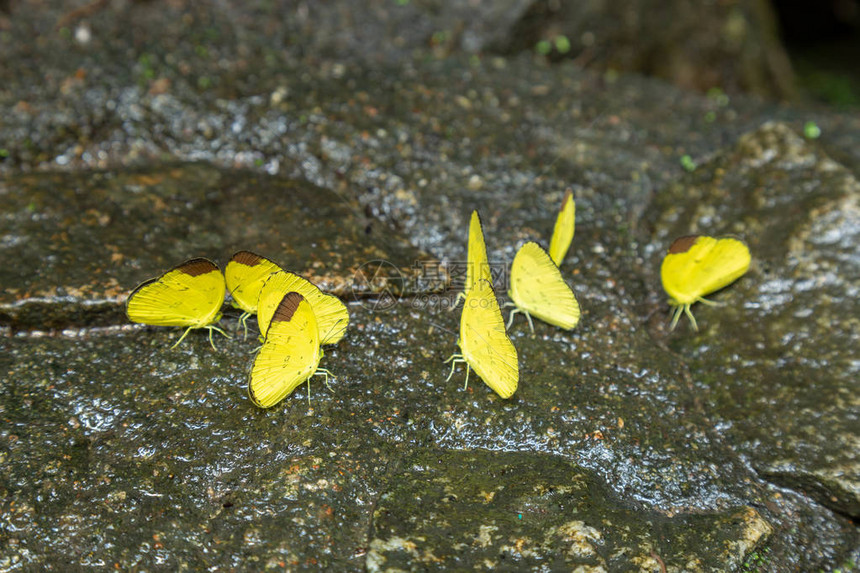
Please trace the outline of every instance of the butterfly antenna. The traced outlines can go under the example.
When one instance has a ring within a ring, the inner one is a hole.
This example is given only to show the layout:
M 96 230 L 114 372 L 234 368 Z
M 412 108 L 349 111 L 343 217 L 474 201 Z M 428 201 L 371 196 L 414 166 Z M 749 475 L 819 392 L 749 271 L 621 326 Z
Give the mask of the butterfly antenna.
M 326 333 L 325 336 L 321 337 L 320 340 L 326 340 L 330 337 L 329 336 L 341 322 L 342 322 L 346 319 L 340 319 L 334 323 Z
M 439 328 L 439 329 L 455 336 L 457 335 L 457 333 L 451 330 L 440 324 L 436 323 L 432 321 L 427 321 L 432 327 Z

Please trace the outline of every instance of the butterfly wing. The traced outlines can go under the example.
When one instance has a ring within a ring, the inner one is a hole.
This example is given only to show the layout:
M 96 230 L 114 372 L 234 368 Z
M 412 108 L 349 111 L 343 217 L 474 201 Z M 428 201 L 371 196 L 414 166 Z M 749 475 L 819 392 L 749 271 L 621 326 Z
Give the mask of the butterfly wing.
M 334 344 L 342 339 L 346 331 L 349 321 L 348 310 L 341 300 L 335 296 L 325 294 L 317 287 L 305 279 L 289 271 L 280 271 L 270 275 L 266 280 L 261 290 L 258 305 L 258 322 L 261 333 L 265 336 L 274 312 L 285 294 L 292 291 L 300 293 L 309 303 L 313 310 L 319 330 L 321 344 Z
M 255 405 L 264 408 L 272 407 L 289 395 L 296 387 L 308 379 L 316 371 L 321 357 L 319 333 L 315 317 L 310 304 L 302 295 L 296 292 L 290 292 L 283 296 L 272 316 L 265 340 L 253 363 L 249 379 L 248 390 L 249 397 Z
M 492 282 L 492 278 L 487 256 L 483 233 L 481 220 L 477 211 L 473 211 L 471 216 L 469 232 L 467 259 L 467 269 L 464 295 L 468 296 L 472 289 L 479 280 L 486 280 Z
M 560 266 L 568 250 L 574 236 L 575 228 L 575 202 L 573 199 L 572 193 L 569 189 L 564 197 L 561 209 L 557 217 L 550 243 L 548 254 L 555 264 Z
M 529 242 L 522 246 L 515 256 L 511 269 L 511 282 L 509 295 L 518 308 L 550 324 L 567 329 L 573 329 L 580 319 L 580 307 L 572 291 L 563 278 L 558 268 L 545 251 L 537 243 Z
M 661 266 L 661 277 L 664 288 L 676 304 L 691 304 L 700 298 L 730 284 L 746 273 L 752 260 L 748 247 L 740 240 L 728 237 L 719 239 L 706 236 L 687 236 L 674 240 Z
M 280 267 L 268 259 L 249 251 L 236 252 L 226 266 L 224 271 L 227 290 L 231 295 L 235 306 L 246 312 L 256 313 L 260 291 L 265 281 L 269 275 L 280 270 Z
M 491 283 L 486 280 L 480 280 L 470 292 L 465 301 L 461 317 L 459 343 L 463 356 L 471 368 L 475 370 L 485 383 L 503 398 L 509 398 L 516 391 L 518 384 L 518 361 L 516 349 L 506 333 L 502 316 Z
M 220 319 L 220 310 L 223 304 L 225 295 L 225 279 L 219 268 L 213 262 L 203 258 L 196 258 L 185 262 L 170 270 L 161 276 L 141 284 L 129 295 L 126 305 L 127 316 L 134 322 L 162 326 L 182 326 L 200 328 L 216 322 Z

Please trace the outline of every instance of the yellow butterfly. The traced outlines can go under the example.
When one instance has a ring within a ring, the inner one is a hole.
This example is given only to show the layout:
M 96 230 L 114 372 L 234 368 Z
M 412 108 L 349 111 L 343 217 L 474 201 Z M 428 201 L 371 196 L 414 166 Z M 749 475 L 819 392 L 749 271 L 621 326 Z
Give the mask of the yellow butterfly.
M 696 302 L 716 304 L 702 297 L 730 284 L 747 272 L 751 262 L 751 256 L 747 245 L 737 239 L 693 235 L 678 238 L 671 245 L 661 265 L 661 278 L 664 289 L 670 297 L 670 304 L 675 307 L 671 324 L 673 330 L 683 313 L 687 315 L 696 331 L 698 329 L 696 321 L 689 308 Z
M 129 296 L 126 303 L 126 312 L 129 319 L 134 322 L 160 326 L 183 326 L 187 328 L 180 338 L 171 348 L 177 346 L 192 329 L 205 328 L 209 330 L 209 341 L 213 348 L 212 331 L 216 331 L 229 338 L 228 334 L 214 325 L 221 319 L 221 310 L 225 297 L 225 279 L 218 266 L 205 258 L 196 258 L 187 261 L 171 269 L 159 277 L 145 282 L 138 286 Z
M 511 324 L 515 313 L 520 312 L 526 315 L 532 333 L 534 329 L 531 319 L 532 315 L 548 323 L 568 330 L 575 327 L 580 317 L 580 307 L 572 291 L 563 278 L 558 268 L 547 253 L 535 242 L 526 242 L 515 255 L 511 268 L 509 295 L 516 307 L 510 314 L 508 326 Z
M 574 236 L 575 226 L 575 201 L 573 200 L 572 191 L 568 190 L 563 199 L 562 206 L 556 220 L 548 252 L 555 265 L 560 266 L 566 254 Z
M 337 296 L 324 294 L 319 288 L 305 279 L 291 272 L 282 270 L 270 275 L 265 282 L 261 290 L 257 307 L 259 328 L 262 336 L 266 335 L 271 320 L 284 295 L 291 291 L 296 291 L 305 298 L 313 309 L 319 329 L 319 337 L 322 345 L 335 344 L 343 338 L 349 323 L 349 313 L 343 302 Z
M 298 292 L 289 292 L 283 296 L 273 314 L 262 346 L 256 356 L 251 369 L 248 386 L 248 395 L 253 403 L 262 408 L 272 407 L 289 395 L 298 386 L 304 381 L 308 380 L 308 400 L 310 406 L 310 376 L 315 375 L 324 375 L 328 385 L 328 377 L 335 377 L 330 371 L 318 367 L 323 354 L 320 344 L 319 331 L 315 316 L 310 303 Z
M 485 280 L 492 282 L 491 270 L 488 262 L 481 221 L 477 211 L 473 211 L 471 215 L 468 242 L 466 277 L 464 291 L 458 294 L 452 309 L 456 307 L 456 303 L 461 299 L 465 299 L 478 281 Z
M 451 362 L 451 370 L 446 381 L 450 380 L 457 363 L 467 363 L 466 383 L 467 388 L 470 367 L 474 369 L 481 379 L 501 397 L 505 399 L 513 395 L 518 385 L 518 361 L 516 349 L 505 331 L 504 322 L 491 283 L 485 279 L 479 279 L 470 290 L 465 300 L 460 322 L 460 335 L 457 342 L 461 350 L 461 354 L 454 354 L 444 362 Z
M 232 306 L 243 310 L 238 320 L 242 325 L 247 337 L 247 319 L 257 312 L 257 308 L 260 292 L 266 279 L 273 273 L 282 270 L 279 266 L 266 258 L 249 251 L 239 251 L 233 255 L 225 268 L 225 276 L 227 289 L 233 298 Z

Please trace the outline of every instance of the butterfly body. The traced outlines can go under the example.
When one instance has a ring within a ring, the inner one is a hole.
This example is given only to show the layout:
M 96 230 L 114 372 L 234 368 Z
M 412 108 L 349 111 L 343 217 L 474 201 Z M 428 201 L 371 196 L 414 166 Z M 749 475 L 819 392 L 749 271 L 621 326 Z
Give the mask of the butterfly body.
M 517 352 L 506 332 L 504 322 L 491 283 L 481 278 L 474 286 L 465 298 L 460 324 L 460 334 L 457 342 L 461 350 L 461 354 L 456 354 L 447 360 L 452 362 L 452 375 L 455 364 L 462 362 L 467 363 L 467 384 L 469 368 L 474 369 L 484 382 L 502 398 L 510 398 L 517 389 L 519 373 Z
M 248 390 L 249 397 L 254 404 L 262 408 L 272 407 L 288 396 L 301 384 L 317 373 L 329 376 L 329 371 L 318 367 L 323 354 L 320 344 L 318 325 L 310 303 L 299 292 L 289 292 L 283 296 L 272 315 L 263 344 L 254 360 L 249 377 Z
M 728 286 L 748 271 L 751 261 L 751 257 L 748 247 L 740 240 L 729 237 L 717 238 L 701 235 L 691 235 L 676 239 L 670 247 L 661 265 L 661 279 L 664 289 L 670 298 L 670 304 L 676 307 L 672 321 L 672 329 L 676 325 L 682 312 L 686 314 L 697 331 L 697 324 L 690 310 L 691 305 L 697 302 L 710 303 L 702 297 Z
M 471 213 L 467 250 L 467 254 L 466 277 L 463 291 L 457 295 L 457 302 L 461 299 L 465 299 L 479 280 L 486 280 L 492 282 L 491 270 L 488 261 L 481 220 L 476 210 Z
M 126 312 L 129 319 L 134 322 L 159 326 L 175 326 L 186 327 L 186 330 L 175 346 L 193 329 L 206 328 L 210 329 L 210 343 L 212 330 L 222 331 L 213 325 L 220 320 L 226 289 L 224 276 L 217 265 L 208 259 L 196 258 L 187 261 L 169 270 L 159 277 L 147 281 L 138 286 L 129 296 L 126 303 Z
M 569 189 L 563 198 L 562 205 L 555 223 L 548 251 L 549 256 L 557 266 L 561 266 L 567 252 L 574 236 L 575 228 L 575 203 L 573 199 L 572 193 Z
M 249 317 L 257 312 L 257 306 L 260 292 L 268 276 L 275 272 L 281 270 L 279 266 L 268 259 L 250 251 L 239 251 L 233 255 L 225 268 L 226 287 L 232 298 L 233 307 L 241 309 L 243 312 L 239 319 L 245 330 L 247 337 L 247 321 Z
M 261 334 L 265 337 L 273 316 L 284 295 L 289 292 L 294 291 L 302 295 L 307 301 L 313 310 L 322 345 L 338 343 L 345 334 L 349 321 L 348 309 L 338 297 L 323 293 L 317 286 L 296 274 L 285 270 L 281 270 L 268 276 L 261 289 L 257 308 L 259 325 Z
M 553 325 L 566 329 L 573 329 L 578 322 L 581 314 L 579 305 L 572 291 L 563 278 L 558 268 L 547 253 L 533 241 L 524 244 L 516 254 L 511 266 L 509 295 L 517 309 L 511 312 L 510 323 L 515 312 L 522 312 L 529 316 L 533 316 Z

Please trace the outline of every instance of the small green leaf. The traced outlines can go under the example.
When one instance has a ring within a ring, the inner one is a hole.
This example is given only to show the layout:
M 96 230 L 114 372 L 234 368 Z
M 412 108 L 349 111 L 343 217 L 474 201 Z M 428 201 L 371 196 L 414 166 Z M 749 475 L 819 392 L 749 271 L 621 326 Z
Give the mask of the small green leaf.
M 697 166 L 693 160 L 690 155 L 683 155 L 680 159 L 681 166 L 687 171 L 690 172 L 694 172 Z
M 815 122 L 811 121 L 807 121 L 804 126 L 803 131 L 805 137 L 809 139 L 817 139 L 821 134 L 821 130 Z
M 554 41 L 556 50 L 561 54 L 565 54 L 569 52 L 571 48 L 571 44 L 569 39 L 565 35 L 560 35 L 555 37 Z
M 552 44 L 547 40 L 542 40 L 537 43 L 535 50 L 540 54 L 545 56 L 549 54 L 552 50 Z

